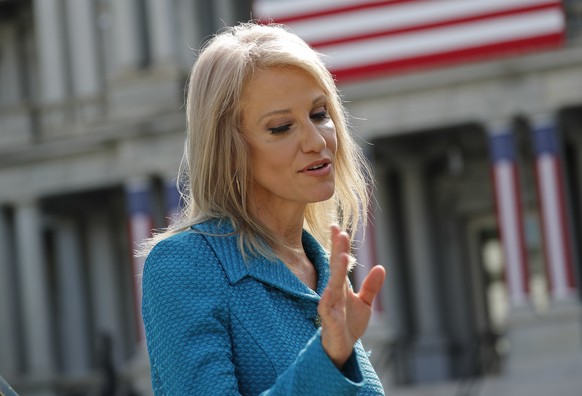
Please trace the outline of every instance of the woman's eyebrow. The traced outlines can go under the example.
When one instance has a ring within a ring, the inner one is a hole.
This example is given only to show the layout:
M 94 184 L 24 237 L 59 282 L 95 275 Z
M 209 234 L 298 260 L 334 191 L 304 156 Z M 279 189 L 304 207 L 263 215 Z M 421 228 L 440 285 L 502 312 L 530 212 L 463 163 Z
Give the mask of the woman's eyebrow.
M 327 96 L 323 94 L 315 98 L 312 102 L 313 105 L 317 104 L 321 102 L 327 102 Z
M 272 115 L 287 114 L 291 112 L 291 109 L 279 109 L 277 110 L 269 111 L 261 116 L 258 121 L 260 122 L 261 121 L 265 118 Z M 312 104 L 315 105 L 327 101 L 327 96 L 323 94 L 313 99 Z
M 262 116 L 259 118 L 259 122 L 265 118 L 272 115 L 281 114 L 287 114 L 291 112 L 291 109 L 282 109 L 278 110 L 274 110 L 266 113 Z

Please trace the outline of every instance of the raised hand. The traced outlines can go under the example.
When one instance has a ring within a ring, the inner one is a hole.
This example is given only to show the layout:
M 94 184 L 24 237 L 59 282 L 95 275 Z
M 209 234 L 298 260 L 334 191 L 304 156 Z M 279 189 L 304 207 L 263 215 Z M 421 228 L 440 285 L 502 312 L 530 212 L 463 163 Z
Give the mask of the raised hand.
M 322 346 L 337 368 L 342 368 L 351 354 L 356 340 L 363 335 L 368 325 L 372 310 L 373 300 L 380 290 L 385 278 L 385 271 L 383 267 L 378 265 L 372 268 L 364 280 L 358 294 L 349 288 L 347 280 L 347 274 L 349 263 L 349 236 L 334 224 L 331 229 L 332 246 L 330 258 L 330 278 L 327 286 L 321 298 L 318 308 L 318 313 L 321 318 L 322 328 Z

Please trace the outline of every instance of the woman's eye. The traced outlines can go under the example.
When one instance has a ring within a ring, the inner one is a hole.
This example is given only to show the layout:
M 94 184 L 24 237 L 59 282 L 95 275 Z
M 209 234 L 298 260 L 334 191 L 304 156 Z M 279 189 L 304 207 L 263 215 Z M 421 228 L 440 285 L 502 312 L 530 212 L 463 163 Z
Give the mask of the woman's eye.
M 311 114 L 311 119 L 317 122 L 320 122 L 328 119 L 329 117 L 329 116 L 326 110 L 322 110 L 315 113 Z
M 283 125 L 271 128 L 269 128 L 269 131 L 273 134 L 280 134 L 289 131 L 291 124 L 285 124 Z

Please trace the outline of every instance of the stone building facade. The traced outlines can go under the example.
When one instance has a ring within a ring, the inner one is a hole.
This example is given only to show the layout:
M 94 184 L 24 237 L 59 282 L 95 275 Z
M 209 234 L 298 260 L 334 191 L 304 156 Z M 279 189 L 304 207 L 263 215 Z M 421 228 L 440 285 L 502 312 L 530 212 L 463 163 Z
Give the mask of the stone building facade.
M 365 245 L 359 253 L 362 262 L 384 264 L 390 274 L 365 341 L 374 351 L 372 359 L 386 386 L 395 394 L 402 387 L 491 375 L 511 376 L 580 356 L 580 306 L 582 218 L 582 14 L 580 1 L 564 1 L 566 41 L 554 49 L 340 82 L 352 122 L 375 169 L 377 205 Z M 249 0 L 0 0 L 0 323 L 0 373 L 23 395 L 118 394 L 150 394 L 147 359 L 139 314 L 139 272 L 143 262 L 133 256 L 135 245 L 153 229 L 165 226 L 179 204 L 175 180 L 185 138 L 184 89 L 187 76 L 201 42 L 220 27 L 249 19 L 253 6 Z M 544 183 L 550 183 L 558 193 L 544 196 Z M 544 161 L 548 152 L 556 162 Z M 555 140 L 545 138 L 548 129 Z

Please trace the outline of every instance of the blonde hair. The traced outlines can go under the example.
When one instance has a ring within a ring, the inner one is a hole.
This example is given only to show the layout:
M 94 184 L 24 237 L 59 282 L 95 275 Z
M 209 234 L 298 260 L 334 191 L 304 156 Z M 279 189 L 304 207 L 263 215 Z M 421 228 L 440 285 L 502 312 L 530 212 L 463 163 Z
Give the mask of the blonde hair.
M 248 253 L 274 258 L 271 247 L 279 243 L 263 225 L 250 213 L 247 200 L 252 180 L 249 153 L 241 132 L 242 105 L 241 100 L 243 90 L 255 71 L 270 68 L 295 68 L 313 77 L 328 98 L 328 112 L 336 127 L 337 149 L 334 163 L 336 191 L 328 201 L 307 204 L 304 226 L 326 249 L 330 249 L 329 228 L 331 223 L 336 223 L 353 237 L 358 223 L 366 220 L 359 215 L 368 208 L 370 171 L 362 152 L 349 133 L 345 111 L 332 76 L 317 53 L 301 39 L 281 25 L 268 24 L 243 23 L 220 31 L 205 45 L 191 71 L 186 108 L 188 131 L 178 184 L 184 205 L 181 213 L 165 231 L 156 235 L 145 244 L 145 254 L 159 241 L 189 228 L 193 225 L 214 218 L 230 219 L 239 241 L 239 248 L 244 257 Z

